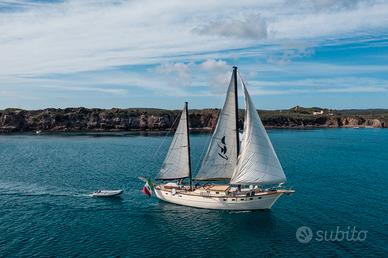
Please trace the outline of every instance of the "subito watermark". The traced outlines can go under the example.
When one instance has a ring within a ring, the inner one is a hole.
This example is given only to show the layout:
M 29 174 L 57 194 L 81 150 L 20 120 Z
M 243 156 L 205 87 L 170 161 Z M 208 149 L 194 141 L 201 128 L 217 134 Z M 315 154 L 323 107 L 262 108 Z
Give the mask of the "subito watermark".
M 343 241 L 356 242 L 361 242 L 366 240 L 368 231 L 366 230 L 362 230 L 358 229 L 354 226 L 342 227 L 338 226 L 334 229 L 324 230 L 318 230 L 314 232 L 310 227 L 304 226 L 300 226 L 296 231 L 296 238 L 299 242 L 304 244 L 308 243 L 312 241 L 321 242 L 339 242 Z

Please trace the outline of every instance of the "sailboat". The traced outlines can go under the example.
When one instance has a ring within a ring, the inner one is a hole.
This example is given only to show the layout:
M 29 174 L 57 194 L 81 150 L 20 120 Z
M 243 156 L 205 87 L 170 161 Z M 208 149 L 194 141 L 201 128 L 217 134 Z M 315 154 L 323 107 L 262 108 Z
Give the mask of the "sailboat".
M 154 180 L 158 181 L 153 186 L 156 197 L 166 202 L 193 207 L 200 208 L 226 210 L 251 210 L 270 209 L 280 196 L 292 194 L 294 190 L 284 188 L 283 185 L 286 181 L 286 177 L 270 140 L 249 94 L 246 85 L 237 71 L 237 67 L 234 66 L 224 105 L 221 111 L 207 151 L 197 175 L 193 177 L 191 168 L 189 126 L 188 106 L 186 102 L 180 117 L 179 123 L 166 157 L 158 174 Z M 238 77 L 240 79 L 245 99 L 245 117 L 242 137 L 240 137 L 238 125 Z M 192 182 L 196 182 L 195 187 Z

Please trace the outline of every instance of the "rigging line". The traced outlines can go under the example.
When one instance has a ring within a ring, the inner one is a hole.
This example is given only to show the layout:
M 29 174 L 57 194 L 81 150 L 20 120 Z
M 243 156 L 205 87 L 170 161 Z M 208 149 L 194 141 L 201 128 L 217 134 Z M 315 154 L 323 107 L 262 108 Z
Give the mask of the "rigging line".
M 159 145 L 159 146 L 155 152 L 153 153 L 152 158 L 153 160 L 158 153 L 159 155 L 159 152 L 161 148 L 162 144 L 163 146 L 167 138 L 171 134 L 172 130 L 176 124 L 177 120 L 181 117 L 178 112 L 178 114 L 175 119 L 168 131 L 163 138 L 162 142 Z

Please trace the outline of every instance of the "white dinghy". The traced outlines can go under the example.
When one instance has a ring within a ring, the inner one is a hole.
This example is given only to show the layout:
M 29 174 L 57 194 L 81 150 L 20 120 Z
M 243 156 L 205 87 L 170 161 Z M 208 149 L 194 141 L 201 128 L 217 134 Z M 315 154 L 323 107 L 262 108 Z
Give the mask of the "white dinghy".
M 121 195 L 123 192 L 123 190 L 99 190 L 94 192 L 90 195 L 93 197 L 112 197 Z
M 162 167 L 155 180 L 163 181 L 152 185 L 158 199 L 171 203 L 199 208 L 229 210 L 247 210 L 270 209 L 280 196 L 293 193 L 295 191 L 281 187 L 286 181 L 286 177 L 270 140 L 249 94 L 246 86 L 239 75 L 240 81 L 245 99 L 245 120 L 243 133 L 241 138 L 238 128 L 238 93 L 237 88 L 238 78 L 237 67 L 234 67 L 225 102 L 221 112 L 209 146 L 198 173 L 194 179 L 192 175 L 190 157 L 189 121 L 187 102 L 181 115 L 179 124 Z M 178 184 L 164 183 L 171 180 L 180 182 Z M 189 178 L 189 184 L 183 184 L 185 178 Z M 193 180 L 198 182 L 196 186 L 192 185 Z M 206 184 L 200 183 L 206 180 Z

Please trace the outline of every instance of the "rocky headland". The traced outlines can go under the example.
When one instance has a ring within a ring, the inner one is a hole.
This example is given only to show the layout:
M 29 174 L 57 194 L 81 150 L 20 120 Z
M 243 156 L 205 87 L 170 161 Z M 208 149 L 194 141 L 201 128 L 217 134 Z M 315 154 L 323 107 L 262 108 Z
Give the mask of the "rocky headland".
M 161 131 L 174 129 L 174 122 L 180 113 L 180 110 L 147 109 L 143 108 L 117 109 L 118 108 L 108 109 L 90 109 L 81 107 L 76 108 L 32 110 L 10 109 L 0 110 L 0 133 L 31 132 L 39 131 L 48 132 L 94 132 L 135 131 Z M 321 108 L 305 108 L 297 106 L 286 110 L 260 110 L 258 111 L 266 127 L 273 128 L 334 128 L 345 127 L 354 128 L 363 127 L 384 128 L 388 128 L 388 109 L 348 110 L 333 110 Z M 210 131 L 215 127 L 220 109 L 203 109 L 201 110 L 191 110 L 189 114 L 190 118 L 190 126 L 192 130 L 205 131 Z M 244 114 L 241 110 L 239 115 L 240 119 L 239 123 L 242 128 L 243 124 Z

